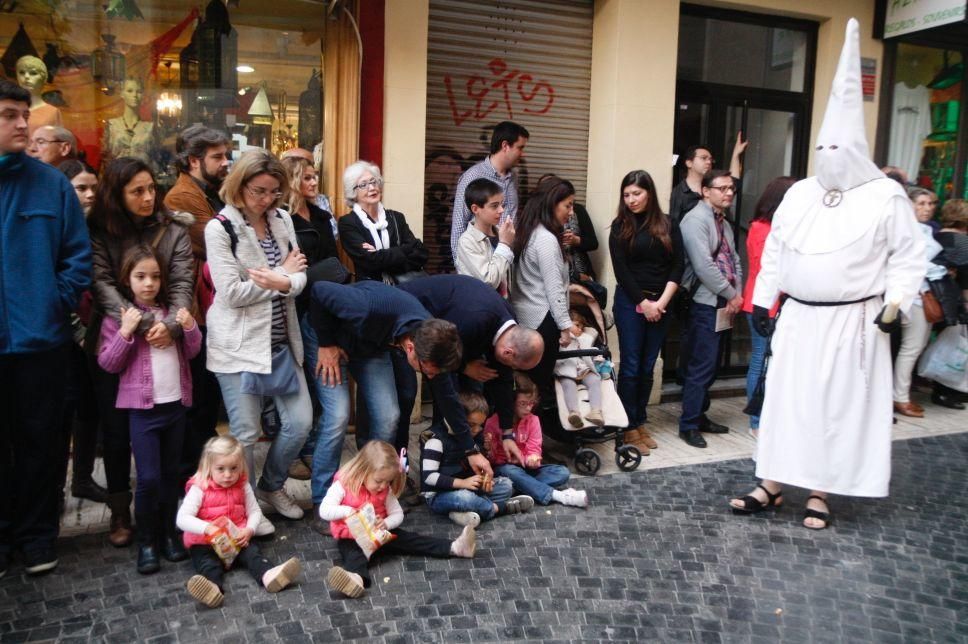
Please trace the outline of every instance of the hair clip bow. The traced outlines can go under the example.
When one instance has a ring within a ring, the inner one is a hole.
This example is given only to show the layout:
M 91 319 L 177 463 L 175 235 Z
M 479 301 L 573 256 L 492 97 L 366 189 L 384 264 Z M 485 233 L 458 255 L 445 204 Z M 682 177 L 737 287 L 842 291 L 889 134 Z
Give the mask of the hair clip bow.
M 407 474 L 409 471 L 409 462 L 407 456 L 407 448 L 401 448 L 399 455 L 399 464 L 400 472 Z

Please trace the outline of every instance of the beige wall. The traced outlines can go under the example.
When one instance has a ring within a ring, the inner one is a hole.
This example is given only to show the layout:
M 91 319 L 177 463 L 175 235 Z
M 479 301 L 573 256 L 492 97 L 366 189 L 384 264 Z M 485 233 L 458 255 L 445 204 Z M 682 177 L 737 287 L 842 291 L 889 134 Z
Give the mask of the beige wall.
M 672 185 L 671 160 L 675 111 L 674 106 L 679 0 L 596 0 L 594 16 L 591 106 L 590 113 L 587 204 L 603 244 L 595 259 L 604 281 L 611 289 L 613 282 L 607 257 L 607 225 L 615 214 L 620 178 L 631 169 L 644 168 L 654 176 L 665 208 Z M 419 237 L 422 233 L 423 218 L 427 48 L 429 0 L 386 0 L 386 20 L 384 156 L 385 202 L 407 214 L 409 223 Z M 839 55 L 846 21 L 851 15 L 861 22 L 861 54 L 880 60 L 883 46 L 872 38 L 873 2 L 862 0 L 748 0 L 744 2 L 704 2 L 712 6 L 811 19 L 820 22 L 811 137 L 818 131 Z M 878 103 L 866 103 L 866 125 L 872 150 Z
M 429 0 L 386 0 L 385 29 L 384 126 L 383 150 L 384 201 L 388 206 L 405 214 L 409 225 L 418 239 L 423 233 L 424 169 L 426 117 L 427 45 Z

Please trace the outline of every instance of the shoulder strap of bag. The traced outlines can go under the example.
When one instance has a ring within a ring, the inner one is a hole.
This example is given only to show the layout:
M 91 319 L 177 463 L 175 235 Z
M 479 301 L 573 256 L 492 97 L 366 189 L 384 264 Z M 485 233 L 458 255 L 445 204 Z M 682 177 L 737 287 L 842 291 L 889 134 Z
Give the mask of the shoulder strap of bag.
M 156 233 L 150 244 L 153 250 L 157 250 L 157 248 L 168 227 L 168 222 L 161 222 L 160 228 Z
M 229 237 L 231 250 L 233 257 L 237 257 L 236 253 L 238 244 L 238 237 L 231 222 L 223 215 L 220 212 L 213 217 L 218 220 L 225 230 Z

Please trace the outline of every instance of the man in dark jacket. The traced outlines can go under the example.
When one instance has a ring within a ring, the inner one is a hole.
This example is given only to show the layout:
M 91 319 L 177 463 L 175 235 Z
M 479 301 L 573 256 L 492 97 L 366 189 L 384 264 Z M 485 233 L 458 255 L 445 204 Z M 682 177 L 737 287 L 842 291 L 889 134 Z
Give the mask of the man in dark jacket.
M 525 371 L 534 367 L 542 357 L 544 345 L 540 335 L 537 331 L 517 325 L 509 304 L 492 287 L 472 277 L 463 275 L 440 275 L 413 280 L 397 287 L 416 297 L 432 316 L 451 322 L 456 326 L 463 346 L 463 358 L 460 370 L 460 375 L 483 385 L 484 393 L 498 414 L 505 448 L 512 460 L 520 463 L 520 453 L 513 439 L 513 416 L 514 412 L 513 369 Z M 436 406 L 443 393 L 439 391 L 444 380 L 449 379 L 453 384 L 447 390 L 459 388 L 458 373 L 453 373 L 430 380 Z
M 58 564 L 55 547 L 59 526 L 58 505 L 61 463 L 66 457 L 63 428 L 66 373 L 71 338 L 69 315 L 90 283 L 91 253 L 85 219 L 74 189 L 63 174 L 51 166 L 27 156 L 30 93 L 7 80 L 0 80 L 0 283 L 0 406 L 5 417 L 0 422 L 0 541 L 0 578 L 6 574 L 12 548 L 20 548 L 28 574 L 39 574 L 53 569 Z
M 401 408 L 411 409 L 417 390 L 415 372 L 420 371 L 432 381 L 440 380 L 442 398 L 454 403 L 445 407 L 444 414 L 467 453 L 472 466 L 479 471 L 492 473 L 488 462 L 475 445 L 451 380 L 437 376 L 460 366 L 461 343 L 454 324 L 436 319 L 411 295 L 381 282 L 369 280 L 348 286 L 322 281 L 313 284 L 309 315 L 320 345 L 314 374 L 321 380 L 322 405 L 326 421 L 321 429 L 313 457 L 312 494 L 314 505 L 320 504 L 338 467 L 349 414 L 348 370 L 358 385 L 361 400 L 368 410 L 370 422 L 370 438 L 396 443 L 398 424 L 409 426 Z M 402 353 L 414 371 L 393 370 L 392 351 Z

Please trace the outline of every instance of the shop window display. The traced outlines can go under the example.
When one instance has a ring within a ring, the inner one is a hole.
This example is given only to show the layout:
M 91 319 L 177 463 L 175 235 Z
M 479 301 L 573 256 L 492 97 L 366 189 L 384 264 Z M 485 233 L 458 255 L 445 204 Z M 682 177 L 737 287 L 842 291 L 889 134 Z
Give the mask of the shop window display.
M 61 125 L 71 130 L 88 162 L 96 167 L 113 158 L 132 155 L 150 163 L 162 185 L 175 181 L 170 165 L 176 133 L 195 122 L 230 132 L 238 152 L 252 146 L 265 147 L 278 154 L 298 145 L 312 150 L 321 144 L 322 122 L 321 41 L 325 17 L 324 5 L 297 0 L 249 0 L 239 3 L 212 0 L 201 8 L 197 0 L 129 0 L 111 4 L 98 0 L 25 0 L 0 15 L 0 55 L 4 75 L 32 92 L 30 131 L 44 125 Z
M 942 201 L 959 196 L 953 193 L 956 174 L 956 154 L 959 143 L 958 127 L 962 88 L 965 77 L 964 62 L 961 52 L 901 43 L 898 47 L 895 72 L 896 82 L 893 93 L 888 163 L 905 171 L 910 182 L 933 191 Z

